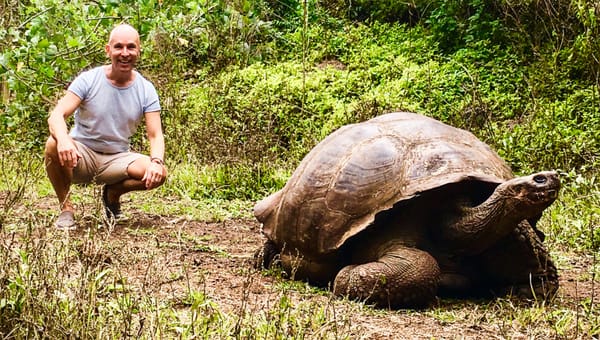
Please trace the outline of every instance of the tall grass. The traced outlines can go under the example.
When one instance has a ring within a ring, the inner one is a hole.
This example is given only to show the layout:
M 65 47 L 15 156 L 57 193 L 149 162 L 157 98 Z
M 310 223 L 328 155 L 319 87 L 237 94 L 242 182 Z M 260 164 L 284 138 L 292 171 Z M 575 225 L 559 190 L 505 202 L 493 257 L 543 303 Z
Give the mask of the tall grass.
M 111 240 L 101 233 L 84 235 L 76 238 L 65 237 L 50 230 L 46 235 L 48 225 L 44 223 L 31 223 L 26 230 L 17 234 L 2 232 L 0 279 L 0 334 L 4 339 L 39 338 L 62 339 L 66 338 L 105 339 L 142 338 L 245 338 L 301 338 L 312 333 L 322 335 L 344 333 L 344 324 L 348 316 L 335 316 L 335 303 L 315 301 L 293 303 L 285 290 L 274 292 L 276 304 L 259 310 L 243 305 L 237 310 L 227 313 L 205 293 L 197 288 L 192 288 L 173 298 L 160 299 L 145 291 L 144 287 L 153 285 L 153 277 L 147 277 L 145 282 L 130 284 L 126 273 L 119 271 L 119 264 L 108 262 Z M 252 275 L 247 275 L 247 286 L 251 285 Z M 182 274 L 189 277 L 193 274 L 188 272 Z

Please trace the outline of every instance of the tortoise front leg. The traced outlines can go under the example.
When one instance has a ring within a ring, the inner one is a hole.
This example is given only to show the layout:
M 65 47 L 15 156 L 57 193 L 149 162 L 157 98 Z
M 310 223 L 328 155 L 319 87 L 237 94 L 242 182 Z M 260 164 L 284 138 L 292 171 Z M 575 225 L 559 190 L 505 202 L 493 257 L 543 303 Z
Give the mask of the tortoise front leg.
M 477 280 L 484 280 L 493 292 L 500 295 L 510 294 L 533 298 L 539 298 L 544 299 L 553 297 L 558 289 L 559 282 L 557 270 L 548 252 L 538 234 L 530 225 L 528 221 L 522 221 L 511 233 L 478 257 L 481 267 L 479 272 L 483 277 Z
M 436 294 L 440 277 L 440 270 L 436 260 L 428 253 L 417 249 L 399 245 L 395 245 L 387 249 L 377 261 L 356 265 L 350 265 L 343 268 L 337 275 L 334 282 L 333 293 L 339 296 L 346 296 L 350 299 L 365 301 L 369 303 L 373 303 L 379 307 L 397 308 L 402 307 L 423 307 L 431 303 Z

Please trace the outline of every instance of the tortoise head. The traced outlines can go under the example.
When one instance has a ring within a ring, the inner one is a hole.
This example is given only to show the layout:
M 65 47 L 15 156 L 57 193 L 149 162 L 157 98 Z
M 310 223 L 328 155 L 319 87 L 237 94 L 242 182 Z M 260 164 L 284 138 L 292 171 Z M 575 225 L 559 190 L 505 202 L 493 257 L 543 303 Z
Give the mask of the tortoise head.
M 527 218 L 538 215 L 546 208 L 553 203 L 558 196 L 560 185 L 560 181 L 557 173 L 553 171 L 545 171 L 526 176 L 514 178 L 499 185 L 496 189 L 496 193 L 504 199 L 508 205 L 508 208 L 514 212 L 518 212 L 522 214 Z
M 512 293 L 525 296 L 547 298 L 553 296 L 558 287 L 558 277 L 557 270 L 550 256 L 543 243 L 543 233 L 535 227 L 535 223 L 530 223 L 529 218 L 533 221 L 537 220 L 543 211 L 557 199 L 560 188 L 560 181 L 557 173 L 553 171 L 545 171 L 526 176 L 514 178 L 503 183 L 497 187 L 495 193 L 502 196 L 508 214 L 523 219 L 512 232 L 489 249 L 485 256 L 494 269 L 495 275 L 502 277 L 512 283 Z M 511 262 L 506 259 L 513 259 Z

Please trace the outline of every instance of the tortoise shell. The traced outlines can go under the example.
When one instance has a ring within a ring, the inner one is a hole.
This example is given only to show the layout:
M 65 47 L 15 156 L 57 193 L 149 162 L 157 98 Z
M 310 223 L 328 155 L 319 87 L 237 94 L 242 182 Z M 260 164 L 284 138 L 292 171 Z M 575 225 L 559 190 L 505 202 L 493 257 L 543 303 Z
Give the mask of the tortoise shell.
M 407 112 L 396 112 L 383 115 L 364 122 L 344 126 L 332 133 L 312 149 L 305 157 L 282 189 L 260 201 L 254 206 L 254 214 L 261 223 L 265 236 L 280 246 L 314 256 L 335 252 L 348 239 L 364 230 L 373 222 L 376 214 L 391 208 L 398 202 L 411 199 L 420 193 L 452 183 L 471 180 L 500 183 L 514 177 L 506 163 L 486 144 L 467 131 L 453 127 L 426 116 Z

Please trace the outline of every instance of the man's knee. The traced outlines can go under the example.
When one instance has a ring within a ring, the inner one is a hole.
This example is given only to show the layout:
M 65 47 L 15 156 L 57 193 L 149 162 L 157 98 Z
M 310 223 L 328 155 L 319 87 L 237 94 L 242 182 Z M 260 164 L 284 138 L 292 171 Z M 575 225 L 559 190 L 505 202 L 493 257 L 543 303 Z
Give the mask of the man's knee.
M 49 136 L 46 142 L 45 147 L 44 154 L 46 158 L 51 157 L 56 158 L 57 154 L 57 143 L 55 139 L 51 136 Z

